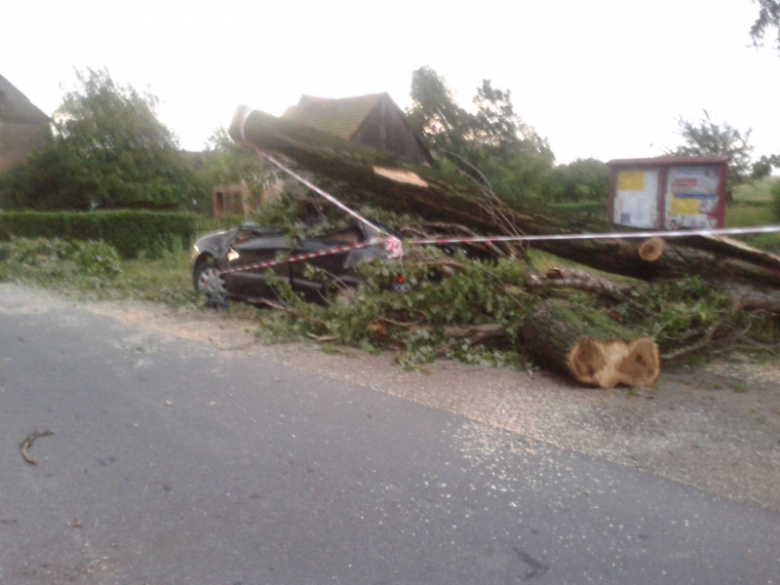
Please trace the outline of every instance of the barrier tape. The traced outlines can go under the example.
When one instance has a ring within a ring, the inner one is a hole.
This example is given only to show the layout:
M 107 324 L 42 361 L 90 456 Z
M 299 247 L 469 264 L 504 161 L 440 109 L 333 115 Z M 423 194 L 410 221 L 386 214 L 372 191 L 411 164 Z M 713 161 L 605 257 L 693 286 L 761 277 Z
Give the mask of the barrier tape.
M 664 237 L 681 237 L 695 235 L 732 235 L 780 232 L 780 226 L 761 226 L 755 227 L 695 230 L 648 231 L 624 233 L 570 234 L 525 236 L 474 237 L 458 238 L 437 238 L 408 240 L 408 244 L 419 245 L 428 245 L 474 243 L 565 240 L 610 239 Z M 388 244 L 402 246 L 401 240 L 394 237 L 388 241 L 378 238 L 365 242 L 338 246 L 314 252 L 310 252 L 282 259 L 266 261 L 239 266 L 215 272 L 212 276 L 219 276 L 231 273 L 272 267 L 278 265 L 302 261 L 334 254 L 382 245 L 388 252 Z M 388 258 L 399 258 L 401 254 L 392 256 L 388 253 Z
M 337 246 L 323 250 L 301 254 L 287 258 L 276 260 L 272 260 L 238 266 L 215 272 L 215 275 L 221 275 L 231 273 L 272 267 L 278 265 L 306 260 L 333 254 L 365 248 L 378 245 L 382 242 L 372 240 L 367 242 Z
M 561 234 L 522 236 L 470 237 L 464 238 L 437 238 L 408 240 L 410 244 L 425 245 L 465 243 L 510 242 L 536 241 L 575 240 L 618 239 L 661 237 L 709 236 L 722 235 L 733 235 L 767 233 L 775 233 L 780 232 L 780 226 L 760 226 L 756 227 L 699 229 L 631 232 L 617 232 L 586 234 Z

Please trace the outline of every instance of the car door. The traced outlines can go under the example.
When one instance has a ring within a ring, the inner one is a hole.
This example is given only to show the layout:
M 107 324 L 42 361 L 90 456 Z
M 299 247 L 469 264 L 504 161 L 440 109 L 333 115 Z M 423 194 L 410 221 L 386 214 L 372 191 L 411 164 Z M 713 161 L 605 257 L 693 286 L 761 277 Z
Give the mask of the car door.
M 335 253 L 330 253 L 290 264 L 290 278 L 293 289 L 302 294 L 309 300 L 318 300 L 328 293 L 326 289 L 334 283 L 343 282 L 348 285 L 354 285 L 356 281 L 349 258 L 353 252 L 346 250 Z M 365 235 L 359 226 L 353 225 L 347 227 L 334 230 L 319 237 L 309 237 L 299 242 L 294 246 L 293 255 L 327 251 L 340 246 L 365 242 Z M 306 273 L 309 266 L 320 269 L 320 273 L 312 276 Z
M 288 240 L 280 233 L 256 229 L 240 229 L 229 246 L 226 257 L 228 270 L 274 260 L 286 256 L 289 250 Z M 269 285 L 269 271 L 272 278 L 277 278 L 289 281 L 290 274 L 289 264 L 283 263 L 270 267 L 255 267 L 226 274 L 226 287 L 231 294 L 246 298 L 275 296 L 272 289 Z

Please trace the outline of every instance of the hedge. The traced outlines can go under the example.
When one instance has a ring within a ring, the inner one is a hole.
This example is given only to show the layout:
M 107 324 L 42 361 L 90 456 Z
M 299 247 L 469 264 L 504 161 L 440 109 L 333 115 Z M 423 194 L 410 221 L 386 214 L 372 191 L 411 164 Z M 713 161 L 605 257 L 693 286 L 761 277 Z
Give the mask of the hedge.
M 113 246 L 123 258 L 136 258 L 141 251 L 152 257 L 158 257 L 166 250 L 173 251 L 178 247 L 186 247 L 191 244 L 195 231 L 195 216 L 189 213 L 118 210 L 114 211 L 75 212 L 0 212 L 0 240 L 9 240 L 12 236 L 29 238 L 38 237 L 70 239 L 84 241 L 101 240 Z
M 548 204 L 550 209 L 570 212 L 583 213 L 592 213 L 597 214 L 602 212 L 606 218 L 607 204 L 605 201 L 581 201 L 579 202 L 572 202 L 552 203 Z

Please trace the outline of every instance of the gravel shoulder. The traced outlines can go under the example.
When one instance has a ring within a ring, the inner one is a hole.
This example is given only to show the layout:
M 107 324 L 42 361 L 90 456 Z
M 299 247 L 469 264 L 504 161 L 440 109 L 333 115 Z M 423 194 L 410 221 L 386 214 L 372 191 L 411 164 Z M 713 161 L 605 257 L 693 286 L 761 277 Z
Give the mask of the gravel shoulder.
M 780 362 L 758 364 L 737 358 L 715 362 L 696 368 L 666 369 L 653 387 L 638 389 L 619 388 L 604 391 L 577 385 L 567 378 L 544 372 L 520 372 L 503 369 L 486 369 L 442 360 L 422 373 L 401 370 L 390 354 L 371 355 L 356 351 L 325 353 L 315 343 L 264 344 L 255 338 L 256 323 L 211 311 L 179 311 L 153 303 L 82 301 L 16 284 L 0 283 L 0 313 L 41 312 L 64 306 L 74 306 L 162 336 L 169 336 L 211 345 L 224 352 L 226 359 L 239 352 L 326 377 L 364 386 L 428 406 L 458 414 L 496 430 L 479 434 L 482 449 L 514 448 L 506 439 L 507 431 L 515 435 L 515 441 L 527 450 L 540 442 L 586 454 L 700 488 L 711 493 L 780 511 Z

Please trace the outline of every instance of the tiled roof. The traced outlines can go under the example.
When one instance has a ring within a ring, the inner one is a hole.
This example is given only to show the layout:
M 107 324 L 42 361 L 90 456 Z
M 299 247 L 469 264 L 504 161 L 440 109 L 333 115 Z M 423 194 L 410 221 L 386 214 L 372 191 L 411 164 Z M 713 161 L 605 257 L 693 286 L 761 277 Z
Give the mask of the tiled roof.
M 310 96 L 303 96 L 298 105 L 288 108 L 281 117 L 292 120 L 345 139 L 349 141 L 370 113 L 387 93 L 379 93 L 347 98 L 336 99 L 318 98 Z
M 12 84 L 0 74 L 0 120 L 8 122 L 25 123 L 44 123 L 48 121 L 48 117 L 38 108 Z

